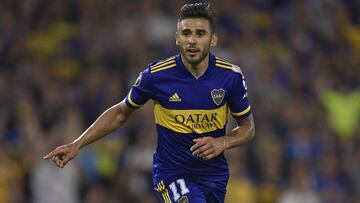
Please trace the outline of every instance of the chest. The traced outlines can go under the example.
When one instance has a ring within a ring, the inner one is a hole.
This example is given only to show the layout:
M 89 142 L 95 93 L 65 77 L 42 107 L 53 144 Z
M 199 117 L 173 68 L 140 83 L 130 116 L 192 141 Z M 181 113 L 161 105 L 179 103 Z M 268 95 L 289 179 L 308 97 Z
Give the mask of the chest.
M 154 86 L 154 90 L 155 94 L 153 99 L 160 103 L 163 107 L 171 109 L 214 109 L 218 108 L 222 106 L 226 103 L 229 96 L 230 88 L 229 82 L 225 77 L 217 76 L 213 76 L 205 78 L 201 78 L 197 80 L 193 78 L 185 77 L 180 77 L 175 75 L 175 76 L 164 77 L 157 80 Z

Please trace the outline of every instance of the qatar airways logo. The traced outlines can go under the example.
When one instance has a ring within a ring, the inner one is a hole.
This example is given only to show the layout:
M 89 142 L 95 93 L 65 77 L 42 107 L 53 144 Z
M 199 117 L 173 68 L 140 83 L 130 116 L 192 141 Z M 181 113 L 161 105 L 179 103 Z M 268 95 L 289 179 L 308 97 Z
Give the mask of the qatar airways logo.
M 218 125 L 216 125 L 217 121 L 218 113 L 204 114 L 197 113 L 193 114 L 190 114 L 186 115 L 180 114 L 175 115 L 175 120 L 177 123 L 185 125 L 193 129 L 203 129 L 214 128 Z

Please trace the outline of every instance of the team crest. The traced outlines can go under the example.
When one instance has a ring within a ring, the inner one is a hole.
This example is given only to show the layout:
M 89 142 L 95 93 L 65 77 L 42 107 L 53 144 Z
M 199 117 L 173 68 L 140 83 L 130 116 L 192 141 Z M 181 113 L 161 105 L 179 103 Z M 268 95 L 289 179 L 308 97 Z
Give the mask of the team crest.
M 134 84 L 135 87 L 139 86 L 141 82 L 142 76 L 142 72 L 140 72 L 140 73 Z
M 213 89 L 211 92 L 211 96 L 213 100 L 216 105 L 220 105 L 224 98 L 225 94 L 225 90 L 221 88 L 222 89 Z
M 184 196 L 180 198 L 177 202 L 178 203 L 189 203 L 188 197 L 186 196 Z

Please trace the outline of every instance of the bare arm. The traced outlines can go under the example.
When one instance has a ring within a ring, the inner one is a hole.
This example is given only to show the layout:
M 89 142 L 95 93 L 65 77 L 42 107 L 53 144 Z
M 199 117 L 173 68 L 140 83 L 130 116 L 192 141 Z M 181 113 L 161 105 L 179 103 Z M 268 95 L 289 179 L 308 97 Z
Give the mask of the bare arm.
M 236 147 L 245 144 L 249 142 L 254 138 L 255 134 L 255 127 L 253 117 L 251 114 L 248 118 L 242 120 L 238 119 L 236 120 L 238 125 L 236 128 L 235 128 L 223 138 L 225 141 L 225 145 L 226 143 L 225 149 L 228 149 Z
M 126 105 L 124 101 L 121 102 L 113 106 L 108 109 L 102 114 L 99 117 L 84 133 L 73 142 L 75 144 L 80 148 L 92 143 L 105 136 L 112 132 L 123 125 L 127 120 L 133 110 Z
M 206 137 L 194 139 L 195 144 L 190 149 L 193 153 L 195 155 L 206 160 L 212 159 L 217 156 L 222 152 L 227 149 L 228 149 L 240 146 L 249 142 L 254 138 L 255 134 L 255 127 L 253 117 L 251 114 L 248 118 L 244 119 L 236 119 L 238 126 L 229 133 L 224 136 L 216 138 L 210 137 Z
M 106 110 L 105 112 L 101 114 L 97 120 L 75 140 L 71 143 L 58 147 L 47 155 L 42 158 L 47 159 L 51 158 L 58 167 L 63 167 L 71 160 L 75 158 L 81 148 L 94 142 L 109 134 L 115 130 L 123 125 L 127 120 L 133 111 L 133 110 L 126 105 L 124 101 L 123 101 Z

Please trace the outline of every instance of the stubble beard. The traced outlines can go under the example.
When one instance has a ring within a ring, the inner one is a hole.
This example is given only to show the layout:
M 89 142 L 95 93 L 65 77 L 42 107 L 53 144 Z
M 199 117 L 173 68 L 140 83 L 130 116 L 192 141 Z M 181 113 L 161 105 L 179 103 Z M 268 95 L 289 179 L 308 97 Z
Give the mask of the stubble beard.
M 190 57 L 185 53 L 187 53 L 185 49 L 181 49 L 182 54 L 186 60 L 190 65 L 195 66 L 201 63 L 206 57 L 209 53 L 210 47 L 210 46 L 208 47 L 204 50 L 200 52 L 200 56 L 198 57 Z

